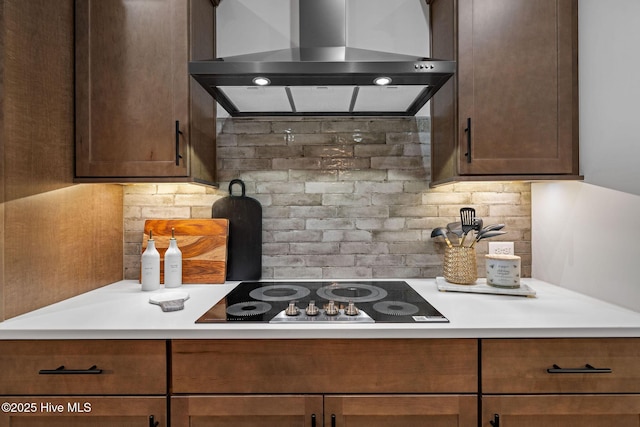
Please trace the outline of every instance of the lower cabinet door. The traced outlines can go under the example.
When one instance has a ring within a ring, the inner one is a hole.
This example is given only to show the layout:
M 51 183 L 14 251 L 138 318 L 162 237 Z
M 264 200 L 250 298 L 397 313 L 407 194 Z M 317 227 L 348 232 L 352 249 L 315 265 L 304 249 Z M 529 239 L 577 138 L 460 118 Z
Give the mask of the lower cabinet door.
M 322 427 L 322 419 L 323 401 L 321 395 L 256 395 L 234 396 L 218 395 L 216 396 L 180 396 L 171 398 L 171 427 L 180 427 L 274 427 L 293 426 Z
M 107 397 L 83 397 L 79 396 L 65 397 L 58 396 L 46 397 L 39 396 L 35 397 L 23 396 L 25 397 L 0 397 L 1 410 L 0 415 L 0 427 L 147 427 L 152 426 L 163 427 L 167 426 L 166 415 L 166 397 L 162 396 L 154 397 L 133 397 L 129 396 Z
M 551 426 L 574 427 L 640 427 L 640 395 L 519 395 L 515 396 L 482 396 L 482 427 L 528 427 Z
M 332 395 L 325 397 L 325 427 L 428 427 L 477 427 L 477 397 L 472 395 Z

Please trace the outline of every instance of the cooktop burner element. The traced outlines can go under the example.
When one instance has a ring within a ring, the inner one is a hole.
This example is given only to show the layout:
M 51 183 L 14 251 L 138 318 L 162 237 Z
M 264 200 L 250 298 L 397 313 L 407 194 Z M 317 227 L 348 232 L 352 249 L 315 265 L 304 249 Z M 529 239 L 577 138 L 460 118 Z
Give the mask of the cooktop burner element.
M 303 298 L 310 294 L 310 290 L 308 288 L 291 284 L 280 284 L 276 285 L 269 285 L 254 289 L 249 294 L 249 296 L 256 300 L 265 301 L 287 301 L 298 300 Z
M 272 282 L 246 281 L 240 283 L 223 299 L 200 317 L 195 323 L 230 322 L 257 322 L 272 323 L 295 322 L 358 323 L 403 323 L 448 322 L 446 318 L 408 284 L 403 281 L 319 281 L 297 282 Z
M 419 312 L 419 308 L 413 304 L 408 303 L 400 301 L 383 301 L 377 303 L 373 305 L 373 309 L 378 312 L 383 314 L 396 316 L 403 315 L 413 315 Z
M 269 304 L 264 302 L 252 301 L 254 302 L 245 302 L 237 303 L 233 305 L 228 307 L 226 311 L 228 315 L 235 316 L 244 317 L 260 315 L 267 313 L 273 307 Z
M 383 289 L 375 285 L 360 283 L 337 283 L 337 282 L 320 288 L 316 292 L 318 296 L 327 300 L 331 300 L 341 302 L 352 302 L 356 303 L 377 301 L 387 297 L 387 292 Z

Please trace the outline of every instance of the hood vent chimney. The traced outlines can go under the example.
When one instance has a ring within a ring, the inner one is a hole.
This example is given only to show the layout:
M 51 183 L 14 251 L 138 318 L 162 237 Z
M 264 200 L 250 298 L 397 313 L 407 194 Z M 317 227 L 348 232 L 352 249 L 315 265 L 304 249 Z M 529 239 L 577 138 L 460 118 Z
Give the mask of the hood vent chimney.
M 218 102 L 232 116 L 242 117 L 261 116 L 413 116 L 455 72 L 455 62 L 347 47 L 346 42 L 346 0 L 299 0 L 300 47 L 213 59 L 209 61 L 193 61 L 189 63 L 189 72 Z

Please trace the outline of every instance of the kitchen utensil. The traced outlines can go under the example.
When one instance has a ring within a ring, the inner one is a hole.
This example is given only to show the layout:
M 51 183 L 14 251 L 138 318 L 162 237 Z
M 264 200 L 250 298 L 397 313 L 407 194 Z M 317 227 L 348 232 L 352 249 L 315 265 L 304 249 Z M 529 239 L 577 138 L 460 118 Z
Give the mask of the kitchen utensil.
M 484 225 L 482 218 L 476 218 L 474 222 L 474 227 L 475 237 L 473 238 L 477 237 L 477 236 L 483 228 L 483 223 Z
M 227 267 L 227 280 L 259 280 L 262 272 L 262 207 L 258 201 L 246 196 L 246 190 L 244 182 L 239 179 L 233 179 L 229 185 L 229 196 L 217 200 L 212 207 L 212 218 L 228 218 L 230 230 L 229 241 L 229 253 Z M 241 196 L 233 195 L 233 186 L 238 184 L 241 188 Z
M 442 236 L 444 239 L 448 247 L 452 247 L 453 246 L 447 235 L 447 230 L 443 227 L 438 227 L 433 229 L 431 234 L 431 238 L 436 238 L 434 237 Z
M 482 232 L 478 234 L 472 243 L 470 247 L 474 247 L 477 242 L 484 239 L 506 234 L 506 232 L 504 231 L 495 230 L 493 231 Z
M 448 234 L 454 235 L 458 238 L 457 243 L 459 243 L 463 233 L 462 230 L 461 223 L 459 222 L 454 222 L 447 224 L 447 230 Z
M 475 209 L 468 207 L 464 207 L 460 209 L 461 224 L 463 233 L 463 236 L 459 246 L 463 246 L 465 240 L 468 233 L 474 229 L 475 221 Z
M 492 224 L 482 228 L 478 233 L 478 235 L 479 235 L 492 231 L 498 231 L 504 228 L 505 225 L 503 224 Z
M 198 219 L 172 220 L 154 219 L 145 221 L 143 244 L 143 250 L 146 249 L 149 231 L 153 231 L 153 238 L 161 258 L 161 280 L 164 284 L 164 256 L 169 244 L 172 233 L 172 228 L 175 229 L 175 237 L 182 253 L 182 284 L 213 284 L 224 283 L 226 278 L 227 244 L 229 228 L 229 221 L 225 219 Z
M 498 230 L 500 230 L 505 227 L 505 224 L 499 223 L 501 224 L 491 224 L 484 227 L 481 231 L 484 232 Z
M 481 240 L 486 233 L 493 231 L 498 231 L 504 228 L 505 224 L 492 224 L 482 228 L 477 234 L 475 239 L 471 246 L 474 246 L 477 241 Z M 492 237 L 494 236 L 490 236 L 488 237 Z
M 459 222 L 454 222 L 447 224 L 447 230 L 448 232 L 456 235 L 460 238 L 463 235 L 462 226 L 461 222 L 457 221 Z

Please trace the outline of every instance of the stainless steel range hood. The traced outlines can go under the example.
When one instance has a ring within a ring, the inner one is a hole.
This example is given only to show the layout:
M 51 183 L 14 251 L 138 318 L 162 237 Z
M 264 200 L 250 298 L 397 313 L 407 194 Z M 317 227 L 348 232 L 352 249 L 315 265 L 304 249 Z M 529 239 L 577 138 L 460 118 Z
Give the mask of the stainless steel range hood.
M 218 102 L 232 116 L 306 116 L 313 115 L 346 116 L 414 116 L 420 109 L 455 72 L 455 62 L 347 47 L 346 42 L 346 0 L 299 0 L 300 18 L 300 47 L 296 48 L 219 58 L 208 61 L 193 61 L 189 63 L 189 72 Z

